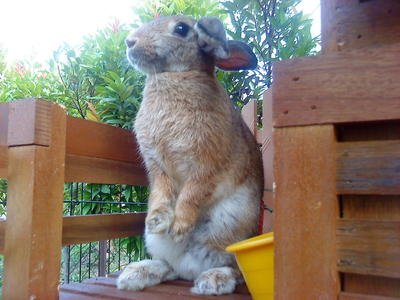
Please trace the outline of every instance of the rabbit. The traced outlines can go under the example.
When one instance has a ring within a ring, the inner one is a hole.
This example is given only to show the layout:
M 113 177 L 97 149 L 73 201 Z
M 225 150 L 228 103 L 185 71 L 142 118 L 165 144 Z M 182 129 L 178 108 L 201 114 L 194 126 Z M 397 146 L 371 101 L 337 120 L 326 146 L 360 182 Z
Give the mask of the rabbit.
M 263 175 L 261 154 L 258 144 L 220 83 L 216 80 L 215 67 L 229 71 L 256 68 L 257 59 L 249 46 L 241 42 L 226 40 L 226 32 L 220 20 L 214 17 L 203 17 L 198 20 L 184 16 L 159 17 L 129 34 L 126 40 L 128 61 L 136 68 L 147 75 L 142 102 L 134 124 L 135 133 L 148 174 L 150 183 L 149 208 L 145 223 L 145 246 L 152 259 L 132 263 L 125 268 L 116 281 L 119 289 L 138 290 L 165 281 L 179 278 L 195 282 L 190 292 L 206 295 L 219 295 L 233 292 L 237 283 L 243 280 L 233 255 L 224 251 L 227 246 L 257 234 L 260 204 L 263 190 Z

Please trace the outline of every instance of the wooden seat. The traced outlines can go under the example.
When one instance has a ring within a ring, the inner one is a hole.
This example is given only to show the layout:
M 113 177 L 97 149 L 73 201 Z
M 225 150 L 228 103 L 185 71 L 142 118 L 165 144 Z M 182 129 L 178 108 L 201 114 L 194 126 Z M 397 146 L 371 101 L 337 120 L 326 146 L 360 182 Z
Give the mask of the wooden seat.
M 99 277 L 85 280 L 81 283 L 73 283 L 62 285 L 60 288 L 60 300 L 74 300 L 109 299 L 127 299 L 134 300 L 138 299 L 143 300 L 162 300 L 168 298 L 175 300 L 210 299 L 216 299 L 216 296 L 202 296 L 196 295 L 190 292 L 193 283 L 188 281 L 179 280 L 166 282 L 155 286 L 150 287 L 138 292 L 119 290 L 116 287 L 116 279 L 119 273 L 114 273 L 106 277 Z M 239 285 L 234 294 L 218 296 L 217 300 L 251 300 L 251 297 L 245 285 Z

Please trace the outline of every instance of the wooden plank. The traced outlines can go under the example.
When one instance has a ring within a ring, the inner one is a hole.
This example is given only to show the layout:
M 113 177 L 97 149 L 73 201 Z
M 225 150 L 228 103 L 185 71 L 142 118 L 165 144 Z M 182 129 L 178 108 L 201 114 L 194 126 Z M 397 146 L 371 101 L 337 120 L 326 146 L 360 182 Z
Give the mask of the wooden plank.
M 60 286 L 60 291 L 86 295 L 89 296 L 110 297 L 113 299 L 147 300 L 164 300 L 168 297 L 175 300 L 209 299 L 210 300 L 215 299 L 215 296 L 200 296 L 190 293 L 189 287 L 168 286 L 164 289 L 162 285 L 146 288 L 145 290 L 136 292 L 123 290 L 119 290 L 114 287 L 103 285 L 80 283 L 74 283 L 70 284 Z M 248 296 L 231 294 L 229 295 L 224 295 L 218 296 L 218 299 L 223 300 L 239 300 L 252 299 Z
M 146 186 L 148 185 L 147 173 L 144 166 L 138 166 L 132 162 L 122 161 L 89 157 L 72 155 L 68 154 L 66 158 L 65 178 L 66 182 L 83 182 L 92 183 L 115 184 L 124 184 Z
M 1 146 L 5 146 L 7 145 L 8 127 L 8 123 L 9 107 L 9 103 L 1 103 L 0 106 L 0 144 Z
M 92 242 L 126 237 L 138 235 L 142 235 L 144 230 L 145 213 L 123 213 L 119 214 L 108 214 L 98 215 L 76 216 L 63 217 L 63 237 L 62 242 L 63 246 L 68 245 Z
M 342 274 L 346 276 L 345 277 L 343 283 L 343 291 L 347 293 L 361 294 L 370 295 L 378 295 L 386 297 L 393 297 L 396 299 L 400 299 L 400 278 L 392 278 L 377 276 L 366 275 L 356 274 L 349 274 Z
M 328 46 L 327 51 L 340 51 L 344 50 L 400 42 L 400 4 L 398 0 L 382 0 L 358 1 L 353 0 L 337 1 L 331 1 L 334 5 L 329 11 L 331 15 L 328 26 L 330 33 L 330 43 L 322 43 Z M 325 41 L 325 33 L 323 36 L 322 40 Z M 322 24 L 326 22 L 323 17 Z
M 9 151 L 9 160 L 7 218 L 5 240 L 4 280 L 3 293 L 4 299 L 58 299 L 58 290 L 60 266 L 62 219 L 64 180 L 65 150 L 65 112 L 60 106 L 49 102 L 42 102 L 49 106 L 50 113 L 38 114 L 36 124 L 49 124 L 50 131 L 49 146 L 45 147 L 35 145 L 11 147 Z M 33 141 L 43 141 L 47 135 L 43 133 L 42 138 Z M 15 132 L 15 128 L 9 127 L 9 133 Z M 39 120 L 39 118 L 49 118 L 49 120 Z
M 398 300 L 399 298 L 381 296 L 373 295 L 358 294 L 342 292 L 339 296 L 339 300 Z
M 254 136 L 256 136 L 257 128 L 257 103 L 255 100 L 251 100 L 250 102 L 245 105 L 242 109 L 241 114 L 244 121 Z
M 275 299 L 335 299 L 339 291 L 339 282 L 336 264 L 336 225 L 338 214 L 338 202 L 336 194 L 336 182 L 335 133 L 332 125 L 303 127 L 279 128 L 274 130 L 274 145 L 275 149 L 274 176 L 276 184 L 275 201 L 276 206 L 274 223 L 275 229 Z
M 337 232 L 338 266 L 339 271 L 349 273 L 373 275 L 400 278 L 400 221 L 364 220 L 341 219 L 338 221 Z
M 344 218 L 363 219 L 372 219 L 395 220 L 400 220 L 400 195 L 396 196 L 390 195 L 345 195 L 341 197 L 342 199 L 342 215 Z
M 92 157 L 105 159 L 131 162 L 136 166 L 142 166 L 142 160 L 138 150 L 138 146 L 133 132 L 112 126 L 91 121 L 72 117 L 67 117 L 67 154 Z
M 339 193 L 344 194 L 386 194 L 391 195 L 396 194 L 400 194 L 400 141 L 369 141 L 367 142 L 351 142 L 339 143 L 337 149 L 337 188 Z
M 66 292 L 60 292 L 59 295 L 59 299 L 62 300 L 99 300 L 99 298 L 98 297 L 88 296 L 84 296 L 86 295 L 72 293 Z M 103 297 L 101 298 L 102 300 L 107 299 L 116 299 L 114 298 L 106 298 Z
M 8 158 L 8 147 L 4 146 L 0 146 L 0 178 L 7 178 L 7 174 Z
M 198 297 L 202 299 L 215 299 L 215 296 L 198 296 L 190 292 L 190 288 L 193 286 L 193 282 L 187 281 L 175 280 L 177 281 L 169 281 L 153 286 L 146 288 L 143 292 L 150 293 L 158 293 L 164 295 L 165 298 L 167 294 L 168 295 L 172 296 L 179 295 L 193 297 Z M 111 287 L 116 288 L 116 277 L 99 277 L 97 278 L 89 279 L 84 281 L 84 283 L 89 284 Z M 218 299 L 240 300 L 251 299 L 250 294 L 249 296 L 248 292 L 245 294 L 232 294 L 224 296 L 218 296 Z
M 392 121 L 390 122 L 382 122 L 360 123 L 352 123 L 348 124 L 340 125 L 336 127 L 338 137 L 338 141 L 343 142 L 350 141 L 354 142 L 359 141 L 367 141 L 390 140 L 400 140 L 400 121 Z
M 274 119 L 274 126 L 279 127 L 318 124 L 323 124 L 400 119 L 400 85 L 394 83 L 400 82 L 400 61 L 397 56 L 400 51 L 400 43 L 378 47 L 364 48 L 317 56 L 298 58 L 274 63 L 274 87 L 273 91 L 274 103 L 273 107 Z
M 51 107 L 48 102 L 40 99 L 32 98 L 28 99 L 22 99 L 9 102 L 8 126 L 7 145 L 9 146 L 32 145 L 37 145 L 48 146 L 50 142 L 51 128 Z
M 273 177 L 273 151 L 274 153 L 272 130 L 273 130 L 272 123 L 272 89 L 268 89 L 264 94 L 263 101 L 263 127 L 261 133 L 261 148 L 263 161 L 264 173 L 264 189 L 263 202 L 269 209 L 274 210 L 275 208 L 273 193 L 274 178 Z M 266 210 L 264 212 L 264 221 L 263 232 L 269 232 L 273 231 L 273 216 L 270 211 Z
M 184 294 L 191 296 L 193 296 L 189 289 L 193 286 L 193 281 L 177 280 L 172 281 L 167 281 L 160 284 L 159 286 L 146 289 L 148 291 L 156 291 L 167 294 L 173 293 Z M 84 283 L 90 284 L 101 285 L 112 287 L 116 287 L 116 283 L 117 277 L 113 276 L 107 277 L 98 277 L 85 280 Z M 234 298 L 228 298 L 230 299 L 239 299 L 243 300 L 248 298 L 250 300 L 249 292 L 245 284 L 237 285 L 234 294 L 241 294 L 239 296 L 230 295 Z M 176 290 L 176 287 L 178 287 L 181 289 Z M 241 296 L 243 298 L 237 298 Z M 184 289 L 181 288 L 184 287 Z

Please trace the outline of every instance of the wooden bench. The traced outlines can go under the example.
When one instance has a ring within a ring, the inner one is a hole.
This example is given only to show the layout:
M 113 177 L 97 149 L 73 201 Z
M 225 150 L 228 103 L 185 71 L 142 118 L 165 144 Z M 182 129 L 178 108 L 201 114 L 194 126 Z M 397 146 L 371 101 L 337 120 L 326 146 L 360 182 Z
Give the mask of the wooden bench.
M 26 99 L 0 104 L 0 177 L 8 179 L 7 221 L 0 221 L 0 252 L 5 254 L 3 295 L 3 299 L 55 299 L 59 298 L 60 258 L 62 246 L 127 237 L 143 234 L 145 213 L 132 213 L 63 217 L 63 202 L 64 182 L 79 182 L 113 184 L 147 185 L 147 179 L 133 133 L 129 131 L 102 124 L 67 116 L 61 106 L 39 99 Z M 164 299 L 163 292 L 166 296 L 173 294 L 173 299 L 193 299 L 197 297 L 189 292 L 190 283 L 176 281 L 151 288 L 139 293 L 119 291 L 115 288 L 115 274 L 107 278 L 103 278 L 65 285 L 60 288 L 61 299 L 94 299 L 101 294 L 107 299 Z M 261 130 L 256 130 L 256 104 L 251 104 L 244 111 L 253 132 L 263 138 Z M 238 296 L 230 295 L 220 299 L 251 299 L 244 286 L 238 288 Z M 265 194 L 271 198 L 271 191 Z M 269 191 L 272 185 L 269 181 Z M 266 226 L 272 225 L 267 221 Z

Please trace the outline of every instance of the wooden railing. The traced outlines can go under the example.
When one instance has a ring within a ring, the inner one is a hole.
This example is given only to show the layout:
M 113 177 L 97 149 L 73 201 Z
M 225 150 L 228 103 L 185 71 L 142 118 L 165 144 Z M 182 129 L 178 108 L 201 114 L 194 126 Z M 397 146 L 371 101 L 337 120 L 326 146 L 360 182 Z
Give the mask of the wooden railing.
M 0 222 L 0 253 L 5 254 L 3 295 L 3 299 L 58 299 L 61 246 L 119 238 L 143 234 L 145 213 L 135 213 L 77 216 L 63 217 L 63 187 L 65 182 L 80 182 L 110 184 L 148 185 L 147 178 L 133 132 L 103 124 L 67 116 L 61 105 L 38 99 L 25 99 L 0 104 L 0 178 L 8 178 L 7 220 Z M 264 155 L 265 166 L 272 166 L 271 136 L 272 132 L 270 92 L 265 94 L 264 130 L 257 129 L 257 110 L 256 103 L 252 102 L 243 109 L 243 117 L 262 147 Z M 272 197 L 272 167 L 266 169 L 266 190 L 264 199 L 267 206 L 273 208 Z M 265 230 L 272 230 L 272 219 L 269 214 L 266 219 Z
M 3 295 L 4 299 L 57 299 L 60 269 L 60 254 L 61 246 L 138 235 L 142 234 L 144 225 L 144 213 L 134 213 L 62 217 L 64 182 L 82 182 L 114 184 L 147 185 L 146 173 L 138 151 L 134 135 L 129 131 L 89 121 L 66 116 L 64 109 L 59 105 L 38 99 L 27 99 L 0 104 L 0 177 L 8 179 L 7 220 L 0 222 L 0 252 L 5 254 Z

